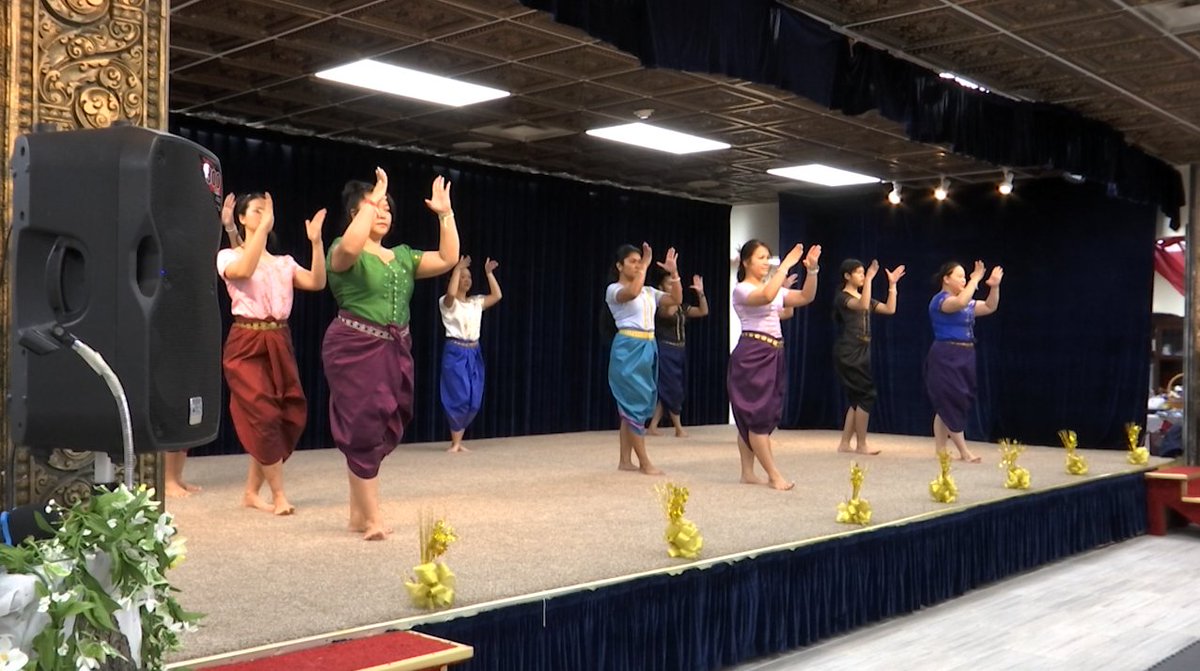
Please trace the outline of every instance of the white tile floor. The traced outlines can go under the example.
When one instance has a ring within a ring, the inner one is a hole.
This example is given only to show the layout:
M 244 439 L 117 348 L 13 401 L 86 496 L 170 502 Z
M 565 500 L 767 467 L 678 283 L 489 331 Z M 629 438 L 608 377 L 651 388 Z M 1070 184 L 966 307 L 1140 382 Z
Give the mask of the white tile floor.
M 1118 671 L 1142 671 L 1200 638 L 1200 527 L 1193 526 L 1162 537 L 1145 536 L 1083 554 L 992 585 L 923 611 L 889 620 L 789 654 L 758 660 L 735 667 L 735 671 L 852 670 L 856 671 L 912 669 L 982 671 L 1017 669 L 1023 671 L 1076 669 Z

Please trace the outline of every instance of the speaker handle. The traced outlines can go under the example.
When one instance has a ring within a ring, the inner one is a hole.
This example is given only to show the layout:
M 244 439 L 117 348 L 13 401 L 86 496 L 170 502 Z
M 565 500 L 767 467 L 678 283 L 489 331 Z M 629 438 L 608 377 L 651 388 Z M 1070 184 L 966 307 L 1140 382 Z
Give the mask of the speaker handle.
M 69 253 L 74 252 L 78 259 L 84 259 L 83 249 L 71 240 L 63 237 L 58 237 L 47 257 L 45 282 L 47 289 L 49 303 L 60 322 L 72 322 L 83 310 L 84 306 L 79 306 L 75 309 L 70 309 L 65 293 L 63 279 L 70 261 Z

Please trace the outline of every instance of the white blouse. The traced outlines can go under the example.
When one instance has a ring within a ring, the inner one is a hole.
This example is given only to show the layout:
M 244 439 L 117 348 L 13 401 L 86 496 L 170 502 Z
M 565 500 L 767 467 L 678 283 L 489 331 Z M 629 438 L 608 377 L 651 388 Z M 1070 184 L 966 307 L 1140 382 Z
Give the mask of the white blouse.
M 480 339 L 481 320 L 485 296 L 481 295 L 469 296 L 464 300 L 454 299 L 450 307 L 445 306 L 445 294 L 438 301 L 439 307 L 447 338 L 469 341 L 476 341 Z

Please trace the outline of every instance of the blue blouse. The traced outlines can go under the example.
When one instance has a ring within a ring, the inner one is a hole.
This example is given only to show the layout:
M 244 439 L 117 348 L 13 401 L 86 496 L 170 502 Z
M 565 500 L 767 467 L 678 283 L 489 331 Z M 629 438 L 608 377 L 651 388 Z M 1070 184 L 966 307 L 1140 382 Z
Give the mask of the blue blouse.
M 950 313 L 943 312 L 942 305 L 945 300 L 950 297 L 950 292 L 942 291 L 935 295 L 929 305 L 929 313 L 935 340 L 944 341 L 974 342 L 973 328 L 975 317 L 975 300 L 970 300 L 964 308 L 958 311 Z

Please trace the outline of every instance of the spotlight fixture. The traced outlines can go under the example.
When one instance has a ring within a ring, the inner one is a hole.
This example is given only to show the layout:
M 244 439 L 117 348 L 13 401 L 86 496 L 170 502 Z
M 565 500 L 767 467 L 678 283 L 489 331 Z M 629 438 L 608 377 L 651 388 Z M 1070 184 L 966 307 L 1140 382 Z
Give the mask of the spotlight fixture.
M 947 199 L 949 185 L 948 180 L 944 177 L 942 177 L 938 185 L 933 192 L 934 198 L 939 201 L 943 201 Z
M 1014 180 L 1012 171 L 1008 169 L 1003 169 L 1003 181 L 998 185 L 997 189 L 1000 194 L 1006 196 L 1012 193 L 1014 185 Z
M 893 205 L 899 205 L 901 202 L 901 188 L 899 182 L 892 182 L 893 187 L 887 196 L 888 202 Z

